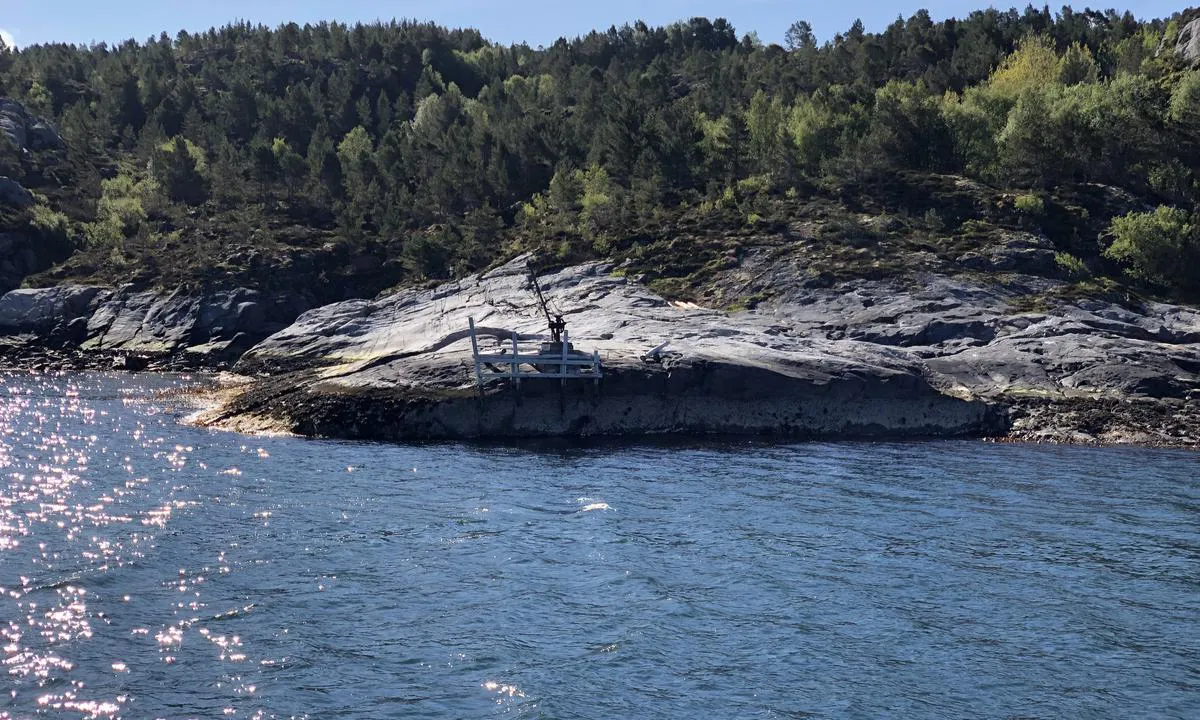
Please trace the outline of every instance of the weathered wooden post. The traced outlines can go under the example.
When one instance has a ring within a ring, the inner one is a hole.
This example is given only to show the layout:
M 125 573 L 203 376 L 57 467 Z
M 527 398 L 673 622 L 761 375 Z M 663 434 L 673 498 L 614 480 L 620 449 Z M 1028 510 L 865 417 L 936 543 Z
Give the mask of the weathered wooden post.
M 562 354 L 560 368 L 560 374 L 561 378 L 560 383 L 561 387 L 565 388 L 565 381 L 568 375 L 568 370 L 569 348 L 570 348 L 568 331 L 564 328 L 563 332 L 562 349 Z
M 517 335 L 516 331 L 512 331 L 511 338 L 513 355 L 511 365 L 512 379 L 518 389 L 520 386 L 519 363 L 519 353 Z
M 480 394 L 482 396 L 484 383 L 481 368 L 475 325 L 473 317 L 469 317 L 469 331 L 473 354 L 473 358 L 475 373 Z

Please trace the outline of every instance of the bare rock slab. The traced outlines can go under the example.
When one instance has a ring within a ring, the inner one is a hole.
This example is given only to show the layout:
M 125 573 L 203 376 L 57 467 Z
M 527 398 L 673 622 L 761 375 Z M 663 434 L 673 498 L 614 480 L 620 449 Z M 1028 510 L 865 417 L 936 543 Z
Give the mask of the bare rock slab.
M 605 369 L 602 381 L 527 380 L 520 388 L 496 379 L 478 391 L 467 328 L 473 317 L 486 352 L 502 352 L 514 333 L 523 340 L 540 338 L 547 320 L 528 287 L 523 263 L 515 262 L 489 273 L 427 290 L 408 291 L 375 301 L 352 301 L 315 309 L 249 351 L 235 369 L 245 373 L 269 373 L 275 376 L 211 421 L 251 414 L 307 434 L 388 439 L 683 433 L 781 434 L 791 436 L 920 436 L 977 434 L 996 427 L 999 419 L 988 404 L 941 392 L 932 385 L 924 360 L 908 352 L 869 342 L 808 337 L 782 332 L 773 315 L 748 312 L 735 314 L 673 305 L 599 263 L 570 268 L 540 280 L 552 308 L 564 315 L 579 350 L 599 352 Z M 668 341 L 661 362 L 646 362 L 643 355 Z

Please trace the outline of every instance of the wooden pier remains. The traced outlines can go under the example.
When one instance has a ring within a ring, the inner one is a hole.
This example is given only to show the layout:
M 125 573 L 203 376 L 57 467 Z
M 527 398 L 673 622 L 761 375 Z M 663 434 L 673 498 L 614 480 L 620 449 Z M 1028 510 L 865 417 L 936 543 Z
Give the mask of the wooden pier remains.
M 522 351 L 515 330 L 511 335 L 511 347 L 499 353 L 481 353 L 473 317 L 469 319 L 469 333 L 472 347 L 476 379 L 481 393 L 486 381 L 495 378 L 508 380 L 517 388 L 525 379 L 558 379 L 564 383 L 568 380 L 591 380 L 598 384 L 603 375 L 599 353 L 595 350 L 589 355 L 572 349 L 567 332 L 563 329 L 561 343 L 540 343 L 537 352 Z

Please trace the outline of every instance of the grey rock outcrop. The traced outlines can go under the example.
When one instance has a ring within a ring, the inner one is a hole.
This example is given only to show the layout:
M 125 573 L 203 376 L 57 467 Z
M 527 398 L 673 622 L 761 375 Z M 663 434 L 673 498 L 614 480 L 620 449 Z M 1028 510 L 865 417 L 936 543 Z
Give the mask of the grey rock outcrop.
M 1183 61 L 1193 66 L 1200 65 L 1200 17 L 1186 24 L 1181 30 L 1176 41 L 1175 52 Z
M 0 205 L 5 205 L 21 209 L 29 207 L 34 204 L 34 199 L 30 191 L 14 180 L 8 177 L 0 176 Z
M 59 134 L 52 124 L 45 119 L 34 116 L 27 112 L 23 105 L 11 99 L 0 98 L 0 133 L 5 135 L 19 152 L 52 149 L 61 146 L 62 140 Z
M 503 352 L 515 332 L 522 341 L 537 341 L 546 322 L 527 284 L 521 263 L 514 263 L 482 276 L 428 290 L 403 292 L 381 300 L 339 303 L 309 312 L 247 353 L 235 368 L 242 371 L 284 373 L 279 396 L 264 398 L 274 413 L 305 432 L 384 439 L 666 433 L 767 433 L 797 436 L 942 435 L 978 434 L 997 421 L 988 407 L 934 389 L 920 358 L 890 347 L 851 339 L 808 338 L 791 332 L 769 314 L 747 312 L 734 315 L 699 308 L 675 306 L 599 264 L 581 265 L 541 279 L 548 298 L 566 317 L 581 350 L 599 352 L 606 372 L 599 387 L 590 382 L 527 381 L 519 393 L 503 380 L 490 383 L 482 400 L 477 399 L 467 326 L 473 317 L 485 352 Z M 667 340 L 669 344 L 659 363 L 643 361 L 644 354 Z
M 0 97 L 0 137 L 0 142 L 10 143 L 20 155 L 33 151 L 56 148 L 62 145 L 62 140 L 57 131 L 48 121 L 29 114 L 19 102 Z M 0 204 L 23 209 L 34 205 L 34 199 L 31 193 L 14 179 L 0 176 Z
M 267 297 L 252 290 L 164 294 L 128 289 L 69 287 L 12 291 L 0 299 L 0 355 L 19 360 L 33 339 L 94 358 L 155 358 L 150 367 L 222 367 L 237 359 L 236 371 L 258 377 L 206 416 L 204 422 L 244 430 L 285 430 L 316 435 L 393 440 L 484 437 L 734 433 L 807 437 L 997 435 L 1009 428 L 1021 438 L 1077 442 L 1200 444 L 1200 310 L 1159 303 L 1123 305 L 1099 299 L 1054 301 L 1060 281 L 1006 273 L 1001 283 L 935 275 L 904 281 L 855 281 L 810 288 L 802 276 L 777 283 L 779 296 L 753 310 L 729 313 L 668 301 L 599 263 L 572 267 L 540 279 L 552 308 L 565 316 L 577 350 L 601 355 L 605 375 L 598 383 L 531 378 L 518 387 L 494 377 L 478 392 L 467 327 L 474 318 L 483 352 L 506 353 L 515 335 L 526 349 L 544 339 L 546 321 L 518 260 L 491 272 L 434 288 L 405 290 L 380 299 L 344 301 L 298 314 L 298 299 Z M 646 353 L 668 342 L 653 361 Z
M 88 338 L 83 344 L 83 349 L 116 350 L 153 355 L 166 355 L 185 352 L 201 357 L 215 356 L 227 361 L 234 359 L 258 340 L 283 327 L 295 315 L 269 313 L 267 304 L 257 290 L 235 289 L 200 295 L 179 290 L 167 295 L 151 292 L 118 291 L 98 307 L 88 320 Z
M 6 292 L 18 286 L 27 275 L 42 269 L 37 252 L 31 239 L 23 233 L 3 232 L 0 236 L 0 292 Z
M 1183 398 L 1200 388 L 1200 313 L 1191 308 L 1153 303 L 1134 309 L 1098 300 L 1063 303 L 1038 312 L 1014 310 L 1013 301 L 1029 294 L 1030 286 L 986 286 L 932 275 L 916 288 L 889 283 L 858 283 L 852 287 L 796 291 L 773 310 L 786 323 L 810 335 L 856 339 L 899 347 L 923 359 L 927 367 L 960 392 L 991 398 L 1030 392 L 1050 396 L 1085 395 L 1124 397 Z
M 102 288 L 83 286 L 64 286 L 55 288 L 14 290 L 0 297 L 0 334 L 30 334 L 49 337 L 60 327 L 65 327 L 75 320 L 89 315 L 97 300 L 105 298 L 109 293 Z
M 958 262 L 964 267 L 972 270 L 992 272 L 1016 272 L 1037 275 L 1055 275 L 1055 248 L 1052 242 L 1044 236 L 1022 233 L 1013 233 L 1004 238 L 1004 242 L 983 250 L 967 252 L 958 258 Z
M 0 335 L 28 334 L 55 344 L 66 343 L 79 346 L 81 351 L 109 355 L 116 353 L 166 359 L 183 358 L 193 365 L 212 366 L 231 363 L 260 339 L 286 326 L 298 314 L 296 299 L 288 297 L 269 302 L 256 290 L 236 289 L 201 294 L 179 290 L 169 294 L 135 290 L 73 286 L 14 291 L 0 297 Z
M 19 286 L 27 276 L 45 270 L 55 263 L 64 259 L 70 251 L 69 245 L 54 238 L 49 239 L 35 232 L 0 232 L 0 295 Z
M 1013 277 L 1006 286 L 931 275 L 917 283 L 859 281 L 829 288 L 809 288 L 797 282 L 772 305 L 734 314 L 671 304 L 599 263 L 571 268 L 541 280 L 552 305 L 562 311 L 581 349 L 600 352 L 606 372 L 601 384 L 529 380 L 518 392 L 503 381 L 491 381 L 477 399 L 466 326 L 474 317 L 485 352 L 503 352 L 514 331 L 523 342 L 538 339 L 546 322 L 526 285 L 518 262 L 482 276 L 428 290 L 402 292 L 384 299 L 338 303 L 311 311 L 243 356 L 236 369 L 271 375 L 210 416 L 209 421 L 243 429 L 283 429 L 311 434 L 381 439 L 686 432 L 771 433 L 796 436 L 945 435 L 1003 432 L 995 411 L 1037 401 L 1072 404 L 1070 417 L 1096 418 L 1097 412 L 1079 412 L 1078 403 L 1106 403 L 1119 408 L 1139 399 L 1157 409 L 1142 417 L 1171 418 L 1169 407 L 1200 395 L 1200 312 L 1160 303 L 1131 308 L 1096 300 L 1058 304 L 1039 311 L 1018 311 L 1015 300 L 1059 286 L 1045 279 Z M 1171 438 L 1106 429 L 1099 437 L 1069 427 L 1046 438 L 1167 441 Z M 660 363 L 646 363 L 641 356 L 664 341 L 670 342 Z M 1025 418 L 1053 416 L 1044 409 Z

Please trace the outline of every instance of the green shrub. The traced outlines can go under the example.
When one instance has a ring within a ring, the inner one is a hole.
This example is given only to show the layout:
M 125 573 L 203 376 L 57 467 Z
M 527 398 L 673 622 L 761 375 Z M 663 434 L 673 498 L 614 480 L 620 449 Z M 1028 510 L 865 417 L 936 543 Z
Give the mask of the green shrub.
M 67 236 L 69 231 L 69 221 L 66 215 L 43 205 L 35 205 L 31 210 L 31 224 L 44 236 L 53 236 L 58 235 Z
M 136 233 L 140 226 L 147 218 L 147 214 L 142 203 L 139 198 L 132 196 L 119 196 L 115 197 L 102 198 L 100 213 L 102 217 L 114 219 L 126 235 L 130 236 Z
M 748 177 L 737 182 L 737 190 L 744 195 L 749 195 L 767 193 L 771 188 L 772 183 L 770 177 L 764 174 Z
M 116 249 L 123 246 L 126 235 L 120 221 L 113 216 L 84 225 L 84 236 L 88 247 L 108 247 Z
M 988 232 L 991 228 L 990 224 L 985 221 L 973 219 L 968 219 L 963 221 L 960 227 L 962 233 L 967 235 Z
M 204 149 L 197 145 L 190 139 L 183 137 L 178 137 L 167 141 L 159 145 L 158 150 L 165 153 L 172 153 L 182 149 L 190 158 L 194 164 L 197 171 L 203 173 L 207 171 L 207 161 Z M 280 138 L 276 140 L 281 142 Z
M 75 244 L 72 237 L 69 220 L 65 214 L 39 204 L 31 208 L 30 224 L 37 230 L 41 237 L 40 251 L 48 259 L 53 262 L 63 259 L 72 252 Z
M 1032 194 L 1019 195 L 1015 199 L 1015 206 L 1017 210 L 1023 214 L 1031 216 L 1042 216 L 1045 212 L 1045 204 L 1042 198 Z
M 1055 263 L 1066 275 L 1072 278 L 1082 278 L 1086 277 L 1090 274 L 1086 266 L 1081 259 L 1069 253 L 1063 252 L 1057 252 L 1055 255 Z
M 560 261 L 566 261 L 573 253 L 573 249 L 569 241 L 565 240 L 561 240 L 556 246 L 554 254 L 555 258 Z
M 1113 219 L 1109 231 L 1115 241 L 1103 252 L 1106 257 L 1125 264 L 1130 275 L 1148 282 L 1179 290 L 1194 290 L 1200 282 L 1196 271 L 1200 262 L 1200 241 L 1196 236 L 1196 227 L 1189 223 L 1189 217 L 1185 211 L 1167 206 L 1161 206 L 1152 212 L 1141 213 L 1133 212 Z
M 924 223 L 929 230 L 936 232 L 940 232 L 946 229 L 946 224 L 941 215 L 937 210 L 931 208 L 925 212 L 923 217 Z
M 582 188 L 580 218 L 585 227 L 593 230 L 611 225 L 615 220 L 618 213 L 616 198 L 618 189 L 611 180 L 606 169 L 594 164 L 585 171 L 576 171 Z
M 137 234 L 148 217 L 144 199 L 155 194 L 157 185 L 150 180 L 137 183 L 130 175 L 122 173 L 116 177 L 102 182 L 101 187 L 102 192 L 97 204 L 97 220 L 84 226 L 84 236 L 89 247 L 112 247 L 123 246 L 123 240 Z
M 524 221 L 535 221 L 539 215 L 539 211 L 536 200 L 543 199 L 541 195 L 533 197 L 533 201 L 519 203 L 518 208 L 518 217 Z
M 449 276 L 449 252 L 442 238 L 429 237 L 424 235 L 414 235 L 405 240 L 402 247 L 402 257 L 405 264 L 412 272 L 422 277 L 433 279 L 442 279 Z

